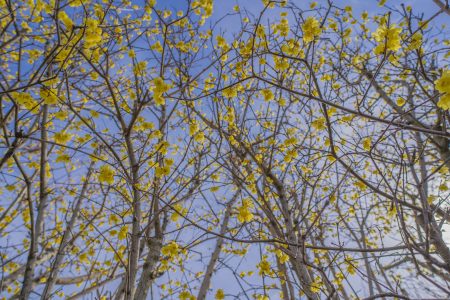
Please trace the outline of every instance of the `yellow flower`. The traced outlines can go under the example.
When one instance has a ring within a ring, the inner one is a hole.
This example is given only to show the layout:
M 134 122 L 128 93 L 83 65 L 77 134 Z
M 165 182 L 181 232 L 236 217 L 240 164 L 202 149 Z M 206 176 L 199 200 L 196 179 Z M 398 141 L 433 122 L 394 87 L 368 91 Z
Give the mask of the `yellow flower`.
M 311 292 L 314 293 L 319 293 L 323 284 L 323 283 L 320 277 L 318 275 L 311 284 L 310 289 Z
M 199 132 L 194 136 L 194 140 L 199 143 L 203 143 L 205 139 L 205 135 L 204 132 Z
M 422 34 L 420 32 L 416 32 L 411 38 L 410 45 L 409 43 L 408 50 L 415 50 L 419 48 L 422 44 Z
M 237 218 L 240 223 L 248 222 L 252 221 L 252 220 L 254 216 L 251 212 L 250 210 L 253 206 L 250 199 L 244 199 L 242 202 L 242 206 L 238 208 L 238 213 Z
M 440 97 L 439 103 L 438 101 L 437 106 L 445 110 L 449 110 L 450 108 L 450 70 L 444 70 L 442 74 L 441 78 L 435 81 L 435 87 L 440 93 L 444 93 L 445 94 Z
M 172 241 L 166 245 L 162 247 L 161 252 L 164 256 L 168 256 L 169 258 L 173 258 L 177 256 L 179 252 L 179 245 L 174 241 Z
M 83 1 L 84 0 L 71 0 L 73 1 L 69 1 L 69 6 L 72 7 L 78 7 L 82 5 Z
M 442 96 L 441 97 L 437 104 L 437 106 L 445 110 L 450 110 L 450 93 L 447 93 Z
M 400 97 L 397 99 L 397 104 L 400 108 L 401 107 L 406 103 L 406 100 L 404 98 Z
M 54 114 L 56 118 L 63 121 L 63 120 L 67 119 L 68 113 L 67 111 L 60 111 L 58 112 L 57 112 Z
M 164 52 L 163 51 L 163 48 L 160 42 L 161 41 L 156 41 L 155 44 L 154 43 L 151 47 L 151 49 L 156 51 L 160 53 Z
M 228 45 L 225 38 L 219 35 L 217 37 L 216 35 L 217 46 L 225 51 L 229 50 L 228 49 Z
M 57 164 L 59 162 L 67 163 L 70 162 L 70 156 L 67 154 L 63 154 L 59 155 L 56 159 Z
M 71 134 L 64 131 L 60 131 L 60 132 L 55 133 L 54 138 L 55 142 L 59 144 L 65 144 L 71 140 L 72 136 Z
M 258 265 L 257 266 L 257 267 L 259 271 L 259 275 L 269 275 L 273 272 L 271 271 L 271 267 L 270 263 L 267 260 L 267 256 L 265 255 L 263 255 L 262 259 Z
M 233 87 L 227 87 L 229 88 L 225 88 L 222 92 L 224 97 L 228 98 L 229 99 L 235 97 L 237 97 L 237 89 Z
M 274 57 L 274 69 L 278 71 L 284 71 L 288 69 L 289 67 L 289 63 L 287 59 L 285 58 Z
M 323 130 L 327 128 L 325 123 L 326 121 L 324 117 L 322 117 L 312 121 L 311 126 L 317 130 Z
M 365 183 L 361 181 L 357 180 L 354 184 L 356 187 L 363 191 L 367 189 L 367 187 Z
M 277 249 L 275 253 L 278 258 L 282 264 L 288 261 L 289 260 L 289 256 L 281 250 L 279 249 Z
M 112 224 L 117 224 L 119 221 L 119 219 L 117 215 L 116 214 L 111 214 L 109 217 L 109 221 L 107 222 L 111 225 Z
M 86 20 L 85 37 L 85 47 L 87 48 L 91 48 L 95 46 L 101 42 L 102 40 L 102 30 L 99 26 L 99 24 L 98 20 L 92 19 L 88 19 Z
M 184 291 L 180 292 L 179 297 L 180 300 L 191 300 L 196 298 L 191 294 L 191 293 L 186 290 L 182 290 Z
M 145 61 L 139 61 L 141 62 L 137 62 L 133 69 L 133 71 L 135 75 L 139 75 L 143 74 L 147 66 L 147 62 Z
M 347 270 L 350 275 L 352 275 L 356 274 L 356 269 L 358 265 L 358 263 L 357 261 L 352 259 L 352 257 L 348 256 L 346 256 L 344 262 L 347 267 Z
M 71 30 L 73 26 L 73 22 L 70 18 L 66 13 L 65 11 L 59 11 L 58 16 L 59 20 L 61 20 L 68 30 Z
M 362 143 L 364 150 L 369 151 L 371 150 L 371 140 L 370 138 L 367 138 L 363 139 Z
M 126 239 L 127 233 L 128 233 L 128 229 L 127 226 L 123 226 L 120 230 L 118 234 L 118 238 L 119 240 L 123 240 Z
M 218 289 L 215 295 L 215 299 L 217 300 L 221 300 L 225 299 L 225 295 L 223 290 L 222 289 Z
M 444 70 L 442 74 L 441 78 L 435 81 L 435 86 L 438 91 L 442 93 L 450 93 L 450 70 Z
M 272 91 L 269 89 L 264 89 L 266 90 L 262 90 L 261 92 L 262 96 L 263 94 L 264 100 L 265 101 L 267 102 L 272 100 L 274 99 L 274 95 Z
M 303 41 L 306 43 L 313 42 L 316 37 L 320 36 L 321 32 L 320 24 L 316 18 L 312 17 L 308 17 L 305 21 L 302 26 L 303 34 Z
M 197 122 L 195 121 L 197 120 L 192 120 L 192 121 L 189 127 L 189 135 L 192 136 L 199 131 L 199 126 Z
M 53 105 L 58 103 L 57 93 L 56 89 L 53 89 L 41 88 L 40 92 L 40 96 L 45 104 Z
M 401 28 L 397 28 L 395 24 L 391 24 L 388 28 L 386 25 L 381 25 L 373 34 L 374 39 L 379 43 L 374 50 L 374 54 L 383 54 L 386 50 L 391 51 L 397 51 L 401 46 L 401 40 L 400 38 Z
M 397 213 L 396 207 L 397 206 L 393 205 L 389 208 L 388 212 L 388 216 L 391 218 L 393 218 Z
M 18 105 L 22 106 L 29 110 L 33 110 L 33 112 L 36 112 L 37 104 L 37 103 L 29 93 L 25 93 L 15 92 L 13 94 L 12 92 L 12 97 Z
M 87 253 L 83 253 L 79 255 L 79 258 L 81 262 L 85 263 L 89 262 L 87 255 Z
M 28 33 L 31 33 L 32 31 L 32 30 L 28 23 L 24 21 L 21 23 L 22 28 Z
M 99 172 L 98 178 L 99 182 L 103 183 L 112 184 L 114 183 L 114 179 L 115 171 L 108 165 L 104 165 L 100 167 Z
M 156 105 L 162 105 L 165 103 L 165 99 L 163 97 L 163 93 L 167 92 L 169 90 L 170 86 L 169 84 L 165 83 L 163 79 L 161 77 L 157 77 L 152 80 L 152 83 L 153 87 L 152 87 L 154 102 L 155 100 Z
M 180 214 L 184 216 L 187 214 L 187 208 L 184 208 L 180 203 L 176 203 L 178 204 L 173 205 L 174 211 L 171 216 L 171 221 L 176 222 L 179 220 Z
M 275 26 L 275 33 L 279 32 L 281 37 L 282 36 L 284 37 L 288 36 L 289 30 L 290 29 L 288 21 L 286 18 L 282 18 L 280 21 L 280 23 Z
M 245 207 L 243 206 L 238 209 L 239 213 L 238 214 L 238 221 L 242 223 L 246 222 L 250 222 L 253 218 L 253 214 L 249 211 L 248 207 Z
M 213 0 L 197 0 L 192 2 L 192 8 L 195 9 L 195 13 L 199 15 L 201 15 L 202 19 L 203 20 L 211 16 L 211 15 L 213 11 Z M 204 11 L 204 13 L 201 13 L 202 12 L 198 9 L 202 8 Z
M 166 166 L 159 166 L 155 168 L 155 177 L 160 178 L 163 176 L 168 176 L 170 174 L 170 170 L 171 170 L 170 166 L 164 165 Z
M 259 24 L 256 30 L 256 34 L 258 38 L 263 39 L 264 39 L 266 34 L 265 33 L 265 29 L 264 25 Z

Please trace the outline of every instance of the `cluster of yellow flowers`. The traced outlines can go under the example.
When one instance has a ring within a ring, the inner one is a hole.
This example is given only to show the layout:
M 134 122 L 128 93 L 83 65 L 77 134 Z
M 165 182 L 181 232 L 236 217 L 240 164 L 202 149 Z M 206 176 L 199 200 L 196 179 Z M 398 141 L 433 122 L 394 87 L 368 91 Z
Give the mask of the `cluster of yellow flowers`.
M 57 93 L 56 89 L 42 88 L 41 88 L 40 92 L 40 96 L 45 104 L 53 105 L 58 103 Z
M 171 218 L 171 221 L 176 222 L 178 221 L 180 216 L 184 216 L 188 213 L 188 209 L 184 207 L 183 206 L 181 203 L 176 203 L 178 204 L 174 204 L 173 207 L 175 211 L 172 214 L 170 218 Z
M 189 129 L 189 135 L 192 136 L 193 136 L 198 132 L 199 128 L 198 122 L 194 119 L 193 119 L 190 124 Z
M 344 259 L 344 263 L 346 266 L 347 272 L 351 275 L 355 275 L 358 265 L 358 261 L 349 256 L 346 255 Z
M 283 250 L 277 249 L 275 252 L 275 253 L 279 260 L 282 264 L 288 261 L 289 259 L 289 255 L 282 251 Z
M 215 295 L 215 299 L 217 300 L 221 300 L 225 299 L 225 295 L 223 289 L 218 289 Z
M 320 36 L 322 30 L 318 21 L 318 20 L 313 17 L 308 17 L 305 21 L 302 26 L 303 36 L 303 40 L 306 44 L 310 42 L 314 41 L 315 38 Z
M 275 25 L 274 28 L 274 33 L 278 33 L 281 35 L 279 36 L 287 37 L 290 29 L 288 21 L 286 18 L 282 18 L 280 21 L 280 23 Z
M 114 179 L 115 171 L 108 165 L 104 165 L 100 167 L 99 172 L 98 178 L 99 182 L 103 183 L 112 184 L 114 183 Z
M 368 138 L 363 139 L 362 141 L 362 145 L 365 151 L 370 151 L 371 149 L 372 143 L 371 138 L 368 137 Z
M 238 213 L 237 217 L 238 221 L 242 223 L 246 222 L 250 222 L 253 218 L 255 216 L 251 213 L 250 209 L 254 206 L 253 205 L 250 199 L 243 199 L 242 202 L 242 207 L 241 205 L 238 209 Z
M 54 138 L 54 139 L 56 143 L 64 145 L 71 140 L 72 136 L 71 134 L 64 131 L 62 131 L 55 133 Z
M 313 293 L 319 293 L 324 284 L 323 283 L 321 279 L 321 277 L 317 276 L 313 279 L 315 280 L 311 283 L 310 290 Z
M 435 87 L 439 92 L 444 94 L 440 97 L 439 103 L 438 101 L 437 106 L 445 110 L 449 110 L 450 108 L 450 70 L 444 70 L 442 74 L 441 78 L 435 81 Z
M 412 51 L 420 48 L 422 44 L 422 38 L 423 38 L 421 33 L 419 32 L 415 32 L 411 37 L 410 43 L 407 49 L 408 50 Z
M 312 127 L 316 129 L 317 130 L 323 130 L 327 128 L 325 122 L 326 124 L 326 119 L 323 117 L 319 117 L 321 118 L 316 119 L 311 123 Z
M 216 35 L 217 47 L 223 50 L 223 52 L 225 52 L 229 50 L 229 46 L 228 43 L 227 43 L 225 38 L 219 35 L 217 37 Z
M 282 72 L 288 69 L 290 65 L 288 60 L 285 58 L 280 57 L 276 56 L 273 57 L 274 61 L 274 69 L 278 71 Z
M 196 14 L 201 15 L 203 20 L 210 17 L 212 15 L 213 9 L 213 0 L 197 0 L 193 2 L 192 3 L 192 7 L 195 11 Z M 204 13 L 202 14 L 200 10 L 200 8 L 203 9 Z
M 64 25 L 65 25 L 68 30 L 71 30 L 74 24 L 72 20 L 67 14 L 65 11 L 59 11 L 58 16 L 59 20 L 61 20 Z
M 128 232 L 128 228 L 127 226 L 123 226 L 118 233 L 118 235 L 117 235 L 119 240 L 123 240 L 127 238 L 126 237 Z
M 85 39 L 85 47 L 87 48 L 91 48 L 95 46 L 101 42 L 102 38 L 102 30 L 99 26 L 99 24 L 98 20 L 92 19 L 88 19 L 86 20 Z
M 161 252 L 163 255 L 168 257 L 171 259 L 175 258 L 179 253 L 179 246 L 175 241 L 171 241 L 171 242 L 162 247 Z
M 200 129 L 198 122 L 194 119 L 195 120 L 191 120 L 191 123 L 189 127 L 189 135 L 194 137 L 194 140 L 197 142 L 202 143 L 205 139 L 205 135 L 203 131 L 199 131 Z
M 235 111 L 233 107 L 229 106 L 227 107 L 227 111 L 224 117 L 223 116 L 223 120 L 227 122 L 230 127 L 232 127 L 234 125 L 235 119 Z
M 265 89 L 261 91 L 262 96 L 264 97 L 264 101 L 268 102 L 269 101 L 273 100 L 274 99 L 274 95 L 271 89 Z
M 179 297 L 178 295 L 179 300 L 194 300 L 196 299 L 195 296 L 192 295 L 189 291 L 185 290 L 184 290 L 180 292 Z
M 232 98 L 237 97 L 238 93 L 237 95 L 237 89 L 234 87 L 228 87 L 224 89 L 223 89 L 222 93 L 224 97 L 228 98 L 228 99 Z
M 259 271 L 259 275 L 268 275 L 270 276 L 273 272 L 270 264 L 267 259 L 267 255 L 263 255 L 261 260 L 257 267 Z
M 401 46 L 401 39 L 400 34 L 403 29 L 396 27 L 395 23 L 386 27 L 386 24 L 382 24 L 373 34 L 375 41 L 379 43 L 374 50 L 374 53 L 378 55 L 386 52 L 384 51 L 397 51 Z
M 141 62 L 137 62 L 133 68 L 133 73 L 136 75 L 142 75 L 145 71 L 147 67 L 147 62 L 145 61 L 139 61 Z
M 156 41 L 151 47 L 151 49 L 156 51 L 157 52 L 162 53 L 163 51 L 163 46 L 162 46 L 160 41 Z
M 286 156 L 285 154 L 284 161 L 287 163 L 289 163 L 294 159 L 298 157 L 298 149 L 297 151 L 296 147 L 291 147 L 294 145 L 298 142 L 297 138 L 292 136 L 285 140 L 279 150 L 286 151 Z M 291 132 L 288 132 L 288 136 L 289 135 L 293 134 L 292 130 Z
M 305 54 L 303 49 L 300 45 L 300 41 L 294 39 L 290 39 L 283 43 L 281 47 L 281 51 L 286 54 L 292 56 L 297 56 L 301 58 L 304 58 Z
M 153 79 L 152 83 L 153 85 L 152 92 L 153 90 L 153 97 L 157 105 L 161 105 L 165 104 L 165 100 L 162 95 L 170 89 L 170 85 L 164 82 L 164 80 L 160 77 L 156 77 L 158 78 Z
M 71 157 L 67 154 L 65 153 L 63 153 L 59 155 L 56 158 L 56 162 L 59 163 L 69 163 L 71 161 Z
M 82 5 L 83 4 L 83 0 L 72 0 L 71 2 L 70 0 L 69 6 L 72 7 L 78 7 Z
M 170 174 L 171 166 L 169 165 L 161 165 L 155 168 L 155 177 L 157 178 L 161 178 L 163 176 L 168 176 Z
M 29 110 L 35 110 L 37 107 L 37 103 L 29 93 L 22 92 L 13 92 L 12 95 L 12 97 L 17 104 L 24 107 Z

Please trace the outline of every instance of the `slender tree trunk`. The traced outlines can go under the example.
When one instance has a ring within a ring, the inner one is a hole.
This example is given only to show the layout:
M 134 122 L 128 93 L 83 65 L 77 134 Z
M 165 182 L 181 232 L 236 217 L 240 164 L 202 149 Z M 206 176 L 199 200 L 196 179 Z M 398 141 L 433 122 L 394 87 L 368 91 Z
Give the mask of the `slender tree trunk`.
M 159 260 L 161 248 L 162 248 L 162 236 L 150 238 L 148 248 L 148 252 L 143 268 L 142 272 L 135 295 L 133 300 L 143 300 L 147 299 L 148 291 L 154 279 L 152 275 Z
M 140 191 L 138 187 L 139 179 L 139 166 L 134 153 L 134 148 L 130 139 L 130 135 L 126 136 L 126 140 L 129 158 L 129 162 L 131 167 L 132 177 L 133 201 L 133 218 L 132 222 L 131 243 L 131 248 L 129 253 L 128 268 L 128 276 L 126 288 L 125 293 L 125 299 L 128 300 L 133 299 L 134 287 L 136 279 L 139 255 L 140 235 L 141 211 L 141 195 Z
M 214 270 L 215 266 L 220 254 L 223 243 L 223 238 L 220 236 L 218 236 L 215 248 L 212 254 L 210 259 L 200 288 L 198 293 L 197 300 L 202 300 L 206 299 L 206 297 Z M 223 220 L 221 225 L 220 232 L 221 236 L 225 234 L 228 228 L 228 225 L 231 214 L 232 207 L 239 194 L 239 192 L 234 195 L 233 199 L 229 202 L 226 208 Z
M 289 300 L 291 299 L 289 291 L 287 286 L 288 278 L 287 270 L 285 264 L 281 263 L 277 256 L 276 260 L 278 269 L 282 273 L 282 277 L 280 279 L 281 288 L 283 295 L 283 300 Z
M 297 257 L 291 257 L 290 260 L 291 264 L 294 268 L 294 271 L 298 278 L 300 282 L 302 289 L 302 290 L 309 300 L 317 300 L 319 299 L 317 295 L 310 290 L 313 281 L 307 268 L 303 261 L 303 255 L 299 254 L 298 253 Z
M 47 129 L 46 127 L 48 111 L 48 107 L 45 103 L 42 108 L 41 133 L 41 145 L 40 168 L 40 180 L 39 201 L 35 226 L 31 231 L 30 249 L 23 279 L 23 283 L 20 295 L 20 299 L 28 299 L 32 288 L 32 280 L 34 276 L 34 272 L 38 250 L 39 240 L 42 230 L 48 196 L 47 191 L 46 164 L 47 164 Z
M 83 184 L 81 192 L 78 198 L 73 212 L 70 220 L 65 231 L 64 232 L 62 240 L 49 274 L 46 283 L 44 290 L 41 296 L 42 300 L 46 299 L 50 299 L 52 290 L 56 279 L 58 274 L 58 270 L 63 259 L 64 255 L 65 248 L 67 247 L 69 241 L 70 235 L 77 219 L 81 208 L 81 204 L 86 193 L 90 177 L 91 176 L 93 163 L 90 164 L 87 175 L 85 180 Z

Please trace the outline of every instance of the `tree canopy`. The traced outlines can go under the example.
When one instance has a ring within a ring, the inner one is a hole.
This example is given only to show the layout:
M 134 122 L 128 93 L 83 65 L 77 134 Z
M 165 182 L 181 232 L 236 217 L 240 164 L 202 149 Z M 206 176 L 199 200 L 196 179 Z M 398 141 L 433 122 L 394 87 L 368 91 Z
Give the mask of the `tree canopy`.
M 236 2 L 230 10 L 226 0 L 135 1 L 125 0 L 0 0 L 0 295 L 5 299 L 258 299 L 396 299 L 450 298 L 450 223 L 450 130 L 450 78 L 449 1 L 443 0 L 426 1 L 426 8 L 392 0 L 373 1 L 353 7 L 338 1 L 257 0 Z

